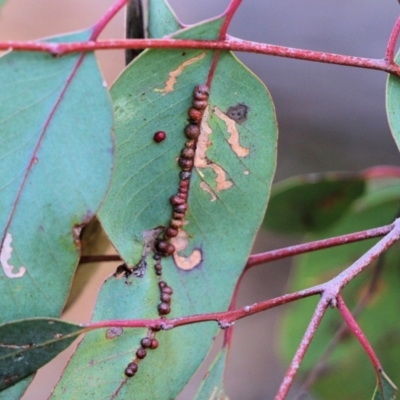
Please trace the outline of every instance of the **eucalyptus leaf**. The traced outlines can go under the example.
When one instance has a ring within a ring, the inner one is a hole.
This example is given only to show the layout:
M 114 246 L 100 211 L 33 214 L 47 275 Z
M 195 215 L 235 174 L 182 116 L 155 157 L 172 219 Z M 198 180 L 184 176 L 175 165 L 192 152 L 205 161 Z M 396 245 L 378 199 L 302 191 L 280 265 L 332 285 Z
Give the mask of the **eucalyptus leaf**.
M 397 396 L 397 392 L 398 390 L 397 388 L 385 373 L 386 372 L 382 371 L 380 373 L 380 379 L 382 387 L 381 388 L 379 384 L 378 383 L 373 396 L 372 400 L 395 400 Z
M 51 319 L 40 319 L 35 319 L 16 321 L 0 325 L 0 391 L 8 388 L 24 378 L 30 375 L 49 361 L 70 345 L 82 331 L 82 328 L 76 325 L 59 320 Z
M 209 141 L 192 172 L 186 222 L 180 234 L 187 238 L 184 248 L 170 257 L 162 260 L 163 278 L 174 290 L 170 318 L 227 309 L 237 280 L 245 264 L 265 209 L 275 168 L 277 131 L 274 108 L 268 92 L 262 83 L 229 52 L 221 52 L 212 83 L 209 104 L 203 119 L 203 132 L 209 132 Z M 147 266 L 143 278 L 130 277 L 126 280 L 110 277 L 101 289 L 93 316 L 93 320 L 137 318 L 158 318 L 160 291 L 154 269 L 153 253 L 145 241 L 146 235 L 168 225 L 172 212 L 169 199 L 178 189 L 180 171 L 176 160 L 185 144 L 184 128 L 187 123 L 187 111 L 191 105 L 193 88 L 207 79 L 214 53 L 210 51 L 194 50 L 165 51 L 151 49 L 141 54 L 125 71 L 113 86 L 111 93 L 115 105 L 117 154 L 116 166 L 111 189 L 98 215 L 105 230 L 119 253 L 129 266 Z M 108 339 L 106 332 L 90 333 L 82 342 L 53 393 L 53 399 L 106 397 L 127 398 L 134 392 L 135 399 L 161 398 L 175 398 L 206 356 L 218 328 L 215 323 L 208 322 L 156 333 L 160 348 L 148 352 L 146 358 L 140 362 L 138 374 L 128 380 L 124 374 L 125 367 L 134 359 L 141 340 L 146 334 L 146 329 L 125 330 L 113 340 Z M 180 32 L 177 37 L 189 37 L 199 39 L 216 39 L 224 19 L 217 19 Z M 249 112 L 239 123 L 228 116 L 230 110 L 244 107 Z M 163 130 L 167 138 L 158 144 L 153 140 L 155 132 Z
M 7 321 L 36 316 L 58 316 L 67 297 L 72 277 L 79 258 L 79 233 L 82 226 L 87 223 L 97 211 L 106 193 L 111 178 L 113 158 L 113 145 L 111 130 L 113 122 L 111 104 L 93 53 L 66 55 L 58 59 L 46 53 L 23 52 L 11 52 L 0 58 L 0 170 L 0 229 L 1 251 L 0 284 L 3 308 L 0 321 Z M 63 42 L 88 40 L 91 34 L 91 30 L 52 39 Z
M 216 357 L 210 368 L 207 372 L 202 382 L 196 395 L 195 400 L 223 400 L 228 398 L 226 395 L 223 383 L 225 366 L 226 364 L 228 350 L 226 346 L 225 348 L 220 351 Z
M 170 35 L 175 32 L 182 28 L 181 27 L 178 22 L 175 14 L 166 0 L 149 0 L 148 5 L 148 34 L 150 38 L 161 38 L 165 36 Z
M 303 175 L 287 179 L 273 186 L 271 197 L 264 222 L 265 227 L 273 231 L 291 234 L 301 234 L 320 231 L 329 227 L 343 216 L 352 203 L 364 193 L 366 185 L 364 179 L 353 174 L 335 173 L 330 173 Z

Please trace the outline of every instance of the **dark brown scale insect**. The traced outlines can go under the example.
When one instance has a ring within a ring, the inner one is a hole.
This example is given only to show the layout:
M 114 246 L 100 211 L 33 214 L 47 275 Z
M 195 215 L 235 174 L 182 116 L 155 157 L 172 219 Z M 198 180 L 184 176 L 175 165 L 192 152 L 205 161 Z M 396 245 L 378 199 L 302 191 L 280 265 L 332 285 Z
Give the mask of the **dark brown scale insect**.
M 158 272 L 162 273 L 160 272 L 162 272 L 162 268 L 161 264 L 156 264 L 155 267 L 156 274 L 158 275 Z
M 150 347 L 151 349 L 155 349 L 158 348 L 159 344 L 158 340 L 154 338 L 154 339 L 151 340 L 151 344 Z
M 160 260 L 161 259 L 161 255 L 157 253 L 156 252 L 153 256 L 153 259 L 156 260 Z
M 171 287 L 167 286 L 166 286 L 161 289 L 162 293 L 169 294 L 167 295 L 172 295 L 173 293 L 173 289 Z
M 191 171 L 193 167 L 194 163 L 192 159 L 181 158 L 181 156 L 178 160 L 178 165 L 185 171 Z
M 203 112 L 193 107 L 191 107 L 188 112 L 189 118 L 192 121 L 197 124 L 198 123 L 201 121 L 203 114 Z
M 187 138 L 190 139 L 196 139 L 199 137 L 200 133 L 200 129 L 198 125 L 196 124 L 190 123 L 185 127 L 184 132 Z
M 149 348 L 151 347 L 152 339 L 147 337 L 146 337 L 141 340 L 141 344 L 143 348 Z
M 193 159 L 195 155 L 195 153 L 193 149 L 191 148 L 184 148 L 181 153 L 181 157 L 188 159 Z
M 181 220 L 173 219 L 170 222 L 170 226 L 173 228 L 178 229 L 182 227 L 183 225 L 183 221 L 180 219 Z
M 137 358 L 140 359 L 144 359 L 146 357 L 147 353 L 145 349 L 143 348 L 139 348 L 136 353 Z
M 188 148 L 189 148 L 193 149 L 195 146 L 195 140 L 189 140 L 185 142 L 185 147 Z
M 184 213 L 178 212 L 174 212 L 173 215 L 173 219 L 179 220 L 183 220 L 185 215 Z
M 202 85 L 198 85 L 194 88 L 193 95 L 194 99 L 197 100 L 208 100 L 209 94 L 209 88 L 207 85 L 201 84 Z
M 135 375 L 138 369 L 138 364 L 133 362 L 131 363 L 129 363 L 125 370 L 125 374 L 127 377 L 131 377 Z
M 159 143 L 165 140 L 166 138 L 166 133 L 163 131 L 159 131 L 154 134 L 153 138 L 156 143 Z
M 172 255 L 175 251 L 175 246 L 169 243 L 168 243 L 167 247 L 164 253 L 166 257 L 167 256 Z
M 189 186 L 189 184 L 190 182 L 186 180 L 187 181 L 180 181 L 179 185 L 181 189 L 182 188 L 188 188 Z
M 206 108 L 208 104 L 207 100 L 194 100 L 192 104 L 194 105 L 192 106 L 198 110 L 202 110 L 201 111 L 205 109 Z
M 166 235 L 171 238 L 174 237 L 176 237 L 178 234 L 178 230 L 172 227 L 169 227 L 166 232 Z
M 167 251 L 168 243 L 164 240 L 160 240 L 156 242 L 155 246 L 158 252 L 159 251 L 161 253 L 165 253 L 166 249 Z
M 189 180 L 191 176 L 191 172 L 187 171 L 181 171 L 180 176 L 181 179 L 184 180 Z
M 170 199 L 170 203 L 174 206 L 176 205 L 180 205 L 185 203 L 185 200 L 181 198 L 181 197 L 177 195 L 172 195 Z
M 170 304 L 171 302 L 171 295 L 170 295 L 166 293 L 162 293 L 160 296 L 160 300 L 165 303 Z
M 159 288 L 161 289 L 168 286 L 166 282 L 164 281 L 160 281 L 159 284 Z
M 160 303 L 158 307 L 158 311 L 160 315 L 165 315 L 169 314 L 171 310 L 169 304 L 163 302 L 161 303 Z
M 174 207 L 174 211 L 177 213 L 182 213 L 184 218 L 184 213 L 185 213 L 188 207 L 187 204 L 183 204 L 175 206 Z
M 177 195 L 179 197 L 186 200 L 187 198 L 187 188 L 184 188 L 184 190 L 180 189 Z

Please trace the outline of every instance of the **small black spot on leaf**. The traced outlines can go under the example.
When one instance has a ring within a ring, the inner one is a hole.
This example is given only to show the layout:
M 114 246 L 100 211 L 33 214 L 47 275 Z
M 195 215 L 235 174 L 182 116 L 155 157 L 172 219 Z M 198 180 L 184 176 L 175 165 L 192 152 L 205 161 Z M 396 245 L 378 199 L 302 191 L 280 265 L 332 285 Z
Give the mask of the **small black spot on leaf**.
M 240 103 L 236 105 L 229 107 L 227 111 L 226 110 L 226 115 L 233 120 L 238 123 L 242 123 L 246 121 L 247 119 L 247 114 L 249 107 L 244 104 Z

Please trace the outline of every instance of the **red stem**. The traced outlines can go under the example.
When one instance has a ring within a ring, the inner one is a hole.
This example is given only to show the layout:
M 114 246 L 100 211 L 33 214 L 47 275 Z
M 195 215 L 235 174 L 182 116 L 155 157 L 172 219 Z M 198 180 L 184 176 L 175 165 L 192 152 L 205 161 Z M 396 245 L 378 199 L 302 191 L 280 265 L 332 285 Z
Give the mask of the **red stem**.
M 387 165 L 387 166 L 383 165 L 381 166 L 376 166 L 366 169 L 362 171 L 362 175 L 365 179 L 388 178 L 399 178 L 400 180 L 400 167 Z
M 400 67 L 390 63 L 384 59 L 374 59 L 342 55 L 266 44 L 237 39 L 233 39 L 224 41 L 208 41 L 181 39 L 123 39 L 119 40 L 110 40 L 82 42 L 59 43 L 43 42 L 29 42 L 7 41 L 0 42 L 0 50 L 33 51 L 37 51 L 48 52 L 54 55 L 59 56 L 75 52 L 112 49 L 140 49 L 151 48 L 174 49 L 200 49 L 225 50 L 254 53 L 268 55 L 325 63 L 371 69 L 384 71 L 400 77 Z
M 386 226 L 344 235 L 297 245 L 262 253 L 251 255 L 249 257 L 245 268 L 246 270 L 263 263 L 272 261 L 317 250 L 328 248 L 341 245 L 386 235 L 393 229 L 394 225 L 392 224 Z
M 209 321 L 215 321 L 219 323 L 220 327 L 226 329 L 236 321 L 242 318 L 303 298 L 317 294 L 321 292 L 320 288 L 311 288 L 264 301 L 237 309 L 229 311 L 212 313 L 200 314 L 170 319 L 149 319 L 127 320 L 114 320 L 94 322 L 86 325 L 87 330 L 91 330 L 103 328 L 117 327 L 128 328 L 160 328 L 164 330 L 168 330 L 180 326 Z
M 370 359 L 376 373 L 378 381 L 381 386 L 381 381 L 380 374 L 382 370 L 381 364 L 372 347 L 362 330 L 346 305 L 340 293 L 337 297 L 337 307 L 343 319 L 347 325 L 349 329 L 354 335 L 360 343 L 364 349 L 366 353 Z
M 224 13 L 225 19 L 223 24 L 222 25 L 219 35 L 218 40 L 226 40 L 226 34 L 229 26 L 238 8 L 242 2 L 242 0 L 231 0 L 231 1 Z
M 386 226 L 330 238 L 287 247 L 266 252 L 250 255 L 246 264 L 245 271 L 255 266 L 268 262 L 309 252 L 360 241 L 383 236 L 390 232 L 393 228 L 393 224 Z M 80 264 L 95 262 L 100 262 L 121 261 L 121 257 L 118 255 L 83 255 L 80 260 Z
M 116 0 L 116 1 L 110 8 L 100 19 L 93 27 L 93 30 L 90 39 L 92 41 L 96 41 L 98 37 L 100 34 L 108 24 L 113 17 L 125 6 L 128 0 Z
M 303 337 L 294 357 L 286 373 L 281 385 L 275 398 L 275 400 L 284 400 L 291 386 L 293 381 L 296 374 L 314 335 L 324 315 L 327 308 L 330 303 L 330 298 L 327 296 L 322 296 L 315 310 L 311 320 Z
M 234 15 L 237 9 L 241 5 L 242 0 L 232 0 L 223 14 L 224 18 L 225 17 L 218 36 L 218 41 L 226 40 L 226 36 L 227 30 Z M 220 51 L 215 51 L 208 75 L 206 83 L 210 89 L 212 81 L 219 59 Z
M 385 59 L 388 63 L 393 64 L 395 64 L 394 58 L 394 54 L 396 45 L 400 32 L 400 17 L 399 17 L 396 22 L 389 38 L 386 50 Z

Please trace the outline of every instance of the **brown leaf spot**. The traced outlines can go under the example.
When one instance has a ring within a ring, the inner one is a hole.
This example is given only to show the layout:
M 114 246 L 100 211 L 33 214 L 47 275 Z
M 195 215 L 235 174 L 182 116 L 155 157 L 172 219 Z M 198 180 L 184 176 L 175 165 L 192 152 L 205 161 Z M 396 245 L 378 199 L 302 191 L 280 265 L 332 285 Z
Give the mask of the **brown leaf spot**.
M 247 156 L 250 152 L 249 148 L 241 147 L 239 140 L 239 133 L 237 129 L 236 123 L 237 121 L 231 118 L 221 111 L 218 107 L 214 107 L 213 111 L 216 116 L 225 122 L 228 134 L 230 135 L 228 141 L 232 149 L 237 156 L 242 158 Z
M 226 113 L 227 116 L 231 119 L 238 123 L 246 122 L 247 118 L 247 114 L 249 107 L 244 104 L 239 103 L 237 105 L 229 107 Z
M 183 72 L 186 67 L 202 59 L 206 56 L 206 52 L 202 52 L 201 54 L 183 62 L 179 67 L 169 73 L 169 77 L 165 83 L 165 87 L 162 89 L 155 89 L 156 92 L 161 92 L 159 93 L 166 94 L 172 92 L 177 81 L 177 77 Z
M 171 244 L 175 245 L 175 251 L 173 254 L 174 261 L 178 268 L 185 270 L 190 270 L 194 268 L 199 265 L 202 260 L 202 252 L 198 249 L 194 249 L 192 253 L 187 257 L 179 255 L 179 252 L 187 248 L 189 240 L 187 232 L 183 229 L 180 229 L 177 236 L 171 239 Z

